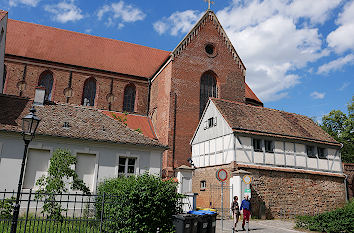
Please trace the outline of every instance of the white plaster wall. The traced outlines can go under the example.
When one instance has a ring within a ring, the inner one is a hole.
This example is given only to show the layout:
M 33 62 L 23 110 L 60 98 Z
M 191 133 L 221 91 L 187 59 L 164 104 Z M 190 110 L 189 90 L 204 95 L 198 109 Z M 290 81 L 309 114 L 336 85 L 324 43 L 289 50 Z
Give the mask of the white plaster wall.
M 221 137 L 225 135 L 232 134 L 232 130 L 220 113 L 213 102 L 209 100 L 209 103 L 197 129 L 193 139 L 191 143 L 192 145 L 196 144 L 213 139 Z M 217 122 L 216 126 L 210 128 L 204 129 L 204 122 L 210 118 L 212 117 L 216 117 L 217 121 Z
M 51 151 L 51 155 L 56 148 L 69 149 L 74 156 L 78 153 L 85 153 L 92 154 L 97 156 L 97 161 L 95 177 L 95 185 L 100 182 L 102 182 L 105 178 L 116 177 L 118 166 L 117 157 L 121 156 L 137 158 L 136 174 L 140 174 L 147 172 L 158 175 L 161 175 L 161 164 L 162 150 L 147 148 L 149 147 L 116 144 L 112 143 L 100 143 L 96 142 L 73 139 L 38 136 L 30 143 L 30 148 L 39 149 L 46 149 Z M 16 188 L 18 181 L 24 146 L 22 138 L 19 134 L 9 133 L 0 133 L 0 143 L 1 147 L 0 162 L 0 189 L 12 190 Z
M 0 34 L 2 30 L 3 28 L 4 32 L 4 33 L 2 37 L 1 38 L 1 33 L 0 35 L 1 39 L 0 37 L 0 93 L 2 93 L 3 89 L 3 79 L 4 65 L 5 47 L 6 36 L 7 26 L 7 21 L 8 17 L 7 15 L 0 21 Z

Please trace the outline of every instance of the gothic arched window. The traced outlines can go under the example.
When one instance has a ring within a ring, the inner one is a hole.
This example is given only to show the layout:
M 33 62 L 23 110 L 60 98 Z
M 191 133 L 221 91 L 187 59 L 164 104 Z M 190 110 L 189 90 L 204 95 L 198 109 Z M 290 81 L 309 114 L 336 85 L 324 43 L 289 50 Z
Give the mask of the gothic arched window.
M 135 103 L 136 89 L 134 85 L 133 84 L 129 84 L 125 87 L 124 94 L 123 111 L 130 112 L 134 112 Z
M 217 82 L 215 76 L 212 72 L 207 72 L 203 74 L 201 78 L 200 91 L 200 117 L 201 117 L 204 110 L 208 101 L 209 97 L 217 97 Z
M 94 106 L 94 103 L 96 95 L 96 80 L 92 77 L 90 78 L 89 78 L 85 81 L 84 86 L 83 92 L 82 105 L 87 106 Z
M 40 76 L 38 83 L 38 87 L 39 86 L 45 87 L 45 100 L 50 101 L 52 96 L 53 77 L 53 75 L 51 71 L 44 71 Z

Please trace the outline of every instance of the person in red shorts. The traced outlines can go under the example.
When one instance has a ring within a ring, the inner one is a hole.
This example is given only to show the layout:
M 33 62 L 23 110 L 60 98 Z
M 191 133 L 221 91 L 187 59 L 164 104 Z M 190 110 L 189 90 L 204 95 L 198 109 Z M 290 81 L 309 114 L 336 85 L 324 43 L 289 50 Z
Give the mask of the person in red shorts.
M 245 221 L 249 222 L 249 220 L 251 209 L 251 205 L 248 195 L 245 195 L 245 199 L 242 202 L 240 207 L 240 211 L 243 210 L 243 218 L 242 229 L 245 231 L 244 225 L 245 227 Z

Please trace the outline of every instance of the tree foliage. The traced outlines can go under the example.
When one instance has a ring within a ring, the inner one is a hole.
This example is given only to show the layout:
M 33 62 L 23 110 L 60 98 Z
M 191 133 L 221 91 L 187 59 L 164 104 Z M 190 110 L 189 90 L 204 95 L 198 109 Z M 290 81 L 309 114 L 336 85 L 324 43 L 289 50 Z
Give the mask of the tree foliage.
M 332 110 L 329 114 L 322 117 L 322 122 L 321 127 L 329 134 L 335 139 L 339 142 L 343 144 L 343 148 L 341 152 L 343 162 L 354 163 L 354 97 L 353 95 L 351 102 L 347 105 L 348 109 L 348 113 L 346 114 L 339 110 Z
M 131 233 L 150 232 L 156 232 L 159 227 L 159 232 L 174 232 L 174 228 L 172 222 L 172 216 L 179 213 L 181 210 L 180 202 L 181 194 L 178 194 L 176 190 L 177 184 L 171 180 L 164 181 L 159 177 L 147 174 L 138 176 L 120 177 L 106 180 L 98 185 L 98 196 L 96 204 L 97 219 L 100 217 L 103 202 L 104 218 L 110 220 L 104 222 L 104 229 L 110 232 L 127 232 Z M 104 202 L 103 198 L 104 193 Z
M 41 176 L 36 182 L 36 184 L 39 188 L 36 193 L 36 199 L 44 200 L 43 211 L 46 214 L 50 217 L 56 219 L 62 219 L 62 212 L 66 210 L 55 199 L 55 197 L 61 194 L 68 192 L 69 188 L 72 190 L 76 190 L 81 191 L 86 194 L 90 194 L 89 188 L 85 186 L 84 182 L 79 178 L 76 172 L 71 166 L 76 165 L 77 161 L 76 157 L 71 155 L 70 151 L 61 149 L 57 149 L 53 154 L 50 160 L 50 164 L 47 175 Z

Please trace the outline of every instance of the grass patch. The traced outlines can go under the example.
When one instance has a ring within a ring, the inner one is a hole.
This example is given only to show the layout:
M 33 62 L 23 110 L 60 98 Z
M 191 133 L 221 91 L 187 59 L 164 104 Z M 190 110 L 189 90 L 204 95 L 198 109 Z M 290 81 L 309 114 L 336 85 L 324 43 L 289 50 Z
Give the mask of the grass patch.
M 17 232 L 24 232 L 26 227 L 26 232 L 38 232 L 55 233 L 59 232 L 66 233 L 83 233 L 81 232 L 89 233 L 100 232 L 100 220 L 93 219 L 67 218 L 60 222 L 60 221 L 42 218 L 32 218 L 32 217 L 28 219 L 27 223 L 25 223 L 25 219 L 21 218 L 18 223 Z M 5 219 L 0 219 L 0 232 L 6 233 L 10 233 L 11 227 L 11 220 L 9 219 L 3 220 Z

